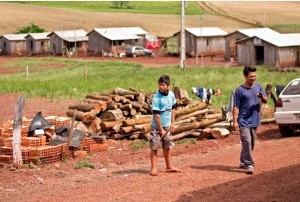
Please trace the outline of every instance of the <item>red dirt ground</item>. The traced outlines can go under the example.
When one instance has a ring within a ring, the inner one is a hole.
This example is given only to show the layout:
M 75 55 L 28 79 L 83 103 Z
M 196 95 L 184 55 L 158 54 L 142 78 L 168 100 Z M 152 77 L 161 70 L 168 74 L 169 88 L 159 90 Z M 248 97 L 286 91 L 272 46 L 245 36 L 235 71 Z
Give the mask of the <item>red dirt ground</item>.
M 162 152 L 159 151 L 158 167 L 159 171 L 158 176 L 154 177 L 149 175 L 150 162 L 148 148 L 135 150 L 129 147 L 130 141 L 115 141 L 109 140 L 109 151 L 97 153 L 80 158 L 69 159 L 65 162 L 59 162 L 32 169 L 25 168 L 18 170 L 11 169 L 11 165 L 0 164 L 0 191 L 1 201 L 300 201 L 300 141 L 299 136 L 284 138 L 280 136 L 276 123 L 262 125 L 258 131 L 258 136 L 254 153 L 256 165 L 255 175 L 246 175 L 243 170 L 237 168 L 239 163 L 239 156 L 241 147 L 238 134 L 232 133 L 225 139 L 207 139 L 199 141 L 194 144 L 177 144 L 172 153 L 174 165 L 183 171 L 179 173 L 166 173 Z M 68 100 L 52 102 L 45 98 L 37 99 L 26 99 L 26 104 L 22 114 L 28 118 L 32 118 L 38 111 L 42 111 L 44 116 L 56 115 L 64 116 L 68 106 L 73 100 Z M 0 99 L 0 124 L 13 118 L 14 109 L 18 94 L 1 94 Z M 95 169 L 74 169 L 75 165 L 82 160 L 87 160 L 95 165 Z M 145 58 L 138 58 L 137 60 L 149 60 L 155 63 L 155 59 Z M 3 63 L 1 56 L 0 69 Z

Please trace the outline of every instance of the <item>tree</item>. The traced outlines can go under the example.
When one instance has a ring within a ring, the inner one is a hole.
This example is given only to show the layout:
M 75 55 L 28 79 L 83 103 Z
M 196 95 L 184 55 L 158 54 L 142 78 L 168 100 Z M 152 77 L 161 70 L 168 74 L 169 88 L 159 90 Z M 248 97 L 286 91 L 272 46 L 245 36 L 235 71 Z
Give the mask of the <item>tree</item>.
M 22 27 L 19 27 L 16 32 L 13 33 L 15 34 L 19 34 L 34 33 L 41 33 L 45 32 L 45 29 L 39 27 L 39 26 L 32 23 L 30 25 Z

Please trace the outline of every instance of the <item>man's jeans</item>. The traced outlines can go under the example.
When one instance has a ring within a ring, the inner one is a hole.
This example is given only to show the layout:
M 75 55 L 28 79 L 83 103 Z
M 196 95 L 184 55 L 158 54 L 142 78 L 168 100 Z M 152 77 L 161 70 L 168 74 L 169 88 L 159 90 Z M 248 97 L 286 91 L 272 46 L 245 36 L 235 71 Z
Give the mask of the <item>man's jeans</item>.
M 240 127 L 240 139 L 242 144 L 242 148 L 240 158 L 240 163 L 247 165 L 245 166 L 250 166 L 250 165 L 254 166 L 253 153 L 252 154 L 254 147 L 256 135 L 256 132 L 257 128 L 254 128 Z

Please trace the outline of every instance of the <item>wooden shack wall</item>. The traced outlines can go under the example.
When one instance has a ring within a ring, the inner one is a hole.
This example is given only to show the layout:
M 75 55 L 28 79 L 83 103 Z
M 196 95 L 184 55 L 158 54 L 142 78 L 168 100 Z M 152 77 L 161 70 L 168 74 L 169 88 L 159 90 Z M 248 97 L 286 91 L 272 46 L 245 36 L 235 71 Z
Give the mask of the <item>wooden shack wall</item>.
M 28 36 L 26 39 L 26 49 L 27 53 L 36 54 L 48 54 L 50 51 L 50 40 L 48 39 L 43 39 L 37 40 L 32 37 L 33 36 Z M 32 46 L 31 48 L 31 44 L 32 42 Z
M 247 36 L 239 32 L 235 32 L 231 34 L 230 34 L 225 37 L 225 58 L 226 60 L 230 60 L 230 58 L 238 59 L 237 58 L 237 46 L 235 42 L 239 40 L 247 38 Z

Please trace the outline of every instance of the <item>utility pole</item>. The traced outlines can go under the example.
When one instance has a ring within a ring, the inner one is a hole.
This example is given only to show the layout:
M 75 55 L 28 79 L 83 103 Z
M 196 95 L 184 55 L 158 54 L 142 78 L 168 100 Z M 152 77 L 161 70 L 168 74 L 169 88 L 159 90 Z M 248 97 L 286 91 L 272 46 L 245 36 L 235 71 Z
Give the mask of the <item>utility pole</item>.
M 74 19 L 73 17 L 74 24 L 74 28 L 75 42 L 75 54 L 77 58 L 77 46 L 76 33 L 76 24 Z
M 200 26 L 201 32 L 200 45 L 201 59 L 201 66 L 203 66 L 203 50 L 202 49 L 203 45 L 203 41 L 202 28 L 202 17 L 200 14 Z
M 186 57 L 185 58 L 186 54 L 185 56 L 186 51 L 185 44 L 185 19 L 184 21 L 185 15 L 185 1 L 182 0 L 181 5 L 181 38 L 180 43 L 181 41 L 180 45 L 181 43 L 180 52 L 180 67 L 183 71 L 185 69 Z

